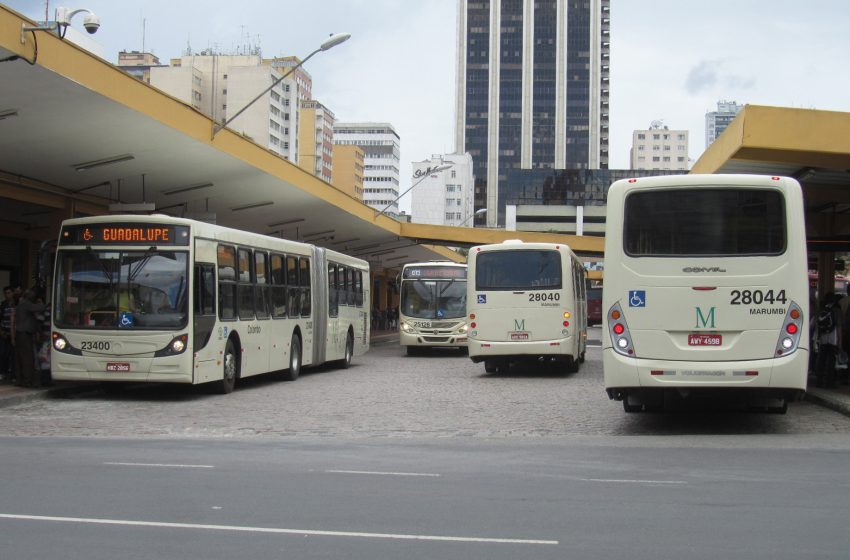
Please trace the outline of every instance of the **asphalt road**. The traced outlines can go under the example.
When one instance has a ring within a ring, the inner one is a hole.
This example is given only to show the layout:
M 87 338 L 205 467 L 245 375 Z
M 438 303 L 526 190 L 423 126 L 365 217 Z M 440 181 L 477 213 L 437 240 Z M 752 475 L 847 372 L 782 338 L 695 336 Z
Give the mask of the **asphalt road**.
M 147 440 L 3 438 L 0 468 L 6 475 L 0 489 L 0 550 L 3 558 L 26 559 L 64 558 L 322 558 L 373 559 L 492 558 L 582 559 L 846 558 L 850 547 L 847 523 L 850 512 L 847 438 L 785 436 L 771 445 L 759 436 L 743 436 L 728 442 L 695 442 L 683 435 L 664 438 L 564 438 L 515 441 L 511 439 L 392 440 L 343 442 L 325 440 Z
M 786 416 L 747 413 L 725 405 L 659 414 L 628 415 L 603 392 L 598 348 L 592 348 L 579 374 L 524 369 L 493 376 L 454 350 L 410 358 L 396 345 L 381 345 L 356 360 L 349 370 L 319 369 L 290 384 L 262 378 L 247 380 L 230 396 L 213 395 L 193 387 L 137 386 L 118 396 L 94 390 L 68 397 L 32 401 L 0 410 L 0 559 L 86 558 L 369 558 L 559 558 L 652 558 L 850 558 L 850 459 L 850 419 L 807 402 L 794 403 Z

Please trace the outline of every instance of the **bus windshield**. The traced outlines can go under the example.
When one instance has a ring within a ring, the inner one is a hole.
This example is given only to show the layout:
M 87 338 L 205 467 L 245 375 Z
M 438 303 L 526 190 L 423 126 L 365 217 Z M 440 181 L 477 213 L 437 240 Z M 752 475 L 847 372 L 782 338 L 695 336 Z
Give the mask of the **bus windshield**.
M 408 317 L 428 319 L 444 319 L 464 317 L 466 312 L 466 282 L 457 280 L 443 281 L 417 280 L 403 280 L 400 299 L 402 303 L 401 312 Z
M 786 239 L 783 197 L 779 191 L 763 189 L 688 189 L 679 188 L 642 191 L 627 195 L 625 201 L 624 250 L 631 257 L 663 256 L 676 257 L 699 256 L 733 256 L 778 255 L 785 251 Z
M 562 285 L 561 270 L 561 255 L 555 250 L 508 250 L 506 251 L 490 251 L 482 252 L 477 256 L 476 283 L 476 290 L 522 290 L 561 289 Z
M 132 251 L 62 250 L 57 260 L 55 300 L 55 324 L 61 328 L 112 329 L 118 328 L 169 329 L 186 327 L 188 318 L 188 254 L 184 252 L 162 251 Z

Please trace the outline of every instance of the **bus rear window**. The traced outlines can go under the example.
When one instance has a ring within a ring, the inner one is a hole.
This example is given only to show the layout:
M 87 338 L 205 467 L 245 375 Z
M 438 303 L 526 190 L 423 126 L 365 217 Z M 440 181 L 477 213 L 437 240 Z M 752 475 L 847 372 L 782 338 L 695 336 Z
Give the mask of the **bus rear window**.
M 476 260 L 476 290 L 525 290 L 560 289 L 562 285 L 561 268 L 561 257 L 558 252 L 549 250 L 517 250 L 513 251 L 491 251 L 478 253 Z
M 624 251 L 632 257 L 728 256 L 779 255 L 786 249 L 785 212 L 782 194 L 777 191 L 758 189 L 683 189 L 646 191 L 629 194 L 625 200 L 624 233 Z

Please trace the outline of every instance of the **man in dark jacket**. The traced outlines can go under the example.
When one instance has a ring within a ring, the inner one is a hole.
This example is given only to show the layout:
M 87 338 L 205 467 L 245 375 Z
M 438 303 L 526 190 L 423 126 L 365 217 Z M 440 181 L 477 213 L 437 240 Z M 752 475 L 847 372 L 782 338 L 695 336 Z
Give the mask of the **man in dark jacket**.
M 41 388 L 41 377 L 35 366 L 35 337 L 41 326 L 41 322 L 35 315 L 44 311 L 46 306 L 35 290 L 31 289 L 23 294 L 15 310 L 15 325 L 13 342 L 16 350 L 16 363 L 18 371 L 17 384 L 26 387 Z

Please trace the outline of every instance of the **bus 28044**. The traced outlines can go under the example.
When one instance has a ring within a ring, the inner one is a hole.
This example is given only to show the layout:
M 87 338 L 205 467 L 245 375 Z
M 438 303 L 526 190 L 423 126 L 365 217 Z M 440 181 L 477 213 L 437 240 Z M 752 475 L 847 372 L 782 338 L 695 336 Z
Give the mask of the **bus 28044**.
M 354 357 L 368 350 L 369 267 L 367 262 L 315 246 L 231 229 L 192 220 L 157 216 L 123 215 L 66 220 L 62 225 L 57 249 L 52 304 L 53 325 L 51 367 L 54 379 L 100 381 L 113 388 L 124 382 L 211 383 L 221 393 L 230 393 L 239 379 L 272 371 L 281 380 L 296 380 L 303 366 L 316 366 L 331 360 L 346 368 Z
M 687 175 L 620 180 L 614 183 L 608 193 L 605 250 L 603 357 L 605 388 L 610 398 L 622 401 L 626 412 L 663 408 L 672 398 L 735 396 L 751 407 L 784 414 L 788 403 L 805 392 L 809 359 L 807 265 L 803 203 L 800 185 L 791 178 L 744 175 Z
M 512 240 L 497 244 L 472 247 L 468 257 L 467 314 L 469 322 L 468 348 L 470 357 L 475 363 L 483 361 L 488 373 L 503 372 L 513 363 L 529 365 L 556 365 L 568 372 L 575 372 L 584 360 L 587 340 L 586 273 L 583 265 L 566 244 L 528 243 Z

